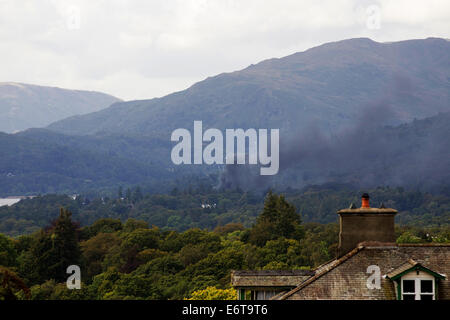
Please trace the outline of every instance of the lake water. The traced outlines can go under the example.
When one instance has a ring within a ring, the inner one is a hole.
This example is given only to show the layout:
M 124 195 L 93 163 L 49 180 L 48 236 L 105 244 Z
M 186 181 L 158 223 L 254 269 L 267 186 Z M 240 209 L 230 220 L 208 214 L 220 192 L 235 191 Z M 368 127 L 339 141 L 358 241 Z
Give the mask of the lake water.
M 0 206 L 4 206 L 7 205 L 9 206 L 14 204 L 20 201 L 22 199 L 18 198 L 0 198 Z

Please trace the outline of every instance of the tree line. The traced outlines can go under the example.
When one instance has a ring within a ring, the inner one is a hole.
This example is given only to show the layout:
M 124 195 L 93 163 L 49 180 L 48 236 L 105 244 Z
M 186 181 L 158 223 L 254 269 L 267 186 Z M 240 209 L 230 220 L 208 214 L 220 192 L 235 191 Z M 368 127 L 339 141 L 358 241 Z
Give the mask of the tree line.
M 109 196 L 84 194 L 78 195 L 74 199 L 66 195 L 50 194 L 24 200 L 10 207 L 6 206 L 0 207 L 0 232 L 14 237 L 38 231 L 58 216 L 60 207 L 66 208 L 72 212 L 73 219 L 79 222 L 81 226 L 87 226 L 102 218 L 120 219 L 123 223 L 129 218 L 146 221 L 150 225 L 156 225 L 164 231 L 169 230 L 185 231 L 189 229 L 196 228 L 212 230 L 217 227 L 232 223 L 240 223 L 247 228 L 252 227 L 263 207 L 266 193 L 246 192 L 238 189 L 230 190 L 218 189 L 206 184 L 195 186 L 188 186 L 183 189 L 174 188 L 170 193 L 151 193 L 138 187 L 130 188 L 121 188 Z M 371 197 L 371 206 L 378 207 L 382 203 L 387 207 L 396 208 L 399 212 L 395 221 L 400 225 L 422 227 L 442 227 L 450 224 L 450 197 L 443 194 L 433 194 L 399 188 L 381 187 L 368 190 L 361 190 L 340 186 L 324 185 L 326 186 L 314 186 L 299 190 L 288 189 L 284 193 L 286 200 L 294 205 L 301 214 L 304 222 L 316 222 L 324 224 L 337 222 L 336 210 L 347 208 L 352 202 L 359 207 L 362 192 L 368 192 Z

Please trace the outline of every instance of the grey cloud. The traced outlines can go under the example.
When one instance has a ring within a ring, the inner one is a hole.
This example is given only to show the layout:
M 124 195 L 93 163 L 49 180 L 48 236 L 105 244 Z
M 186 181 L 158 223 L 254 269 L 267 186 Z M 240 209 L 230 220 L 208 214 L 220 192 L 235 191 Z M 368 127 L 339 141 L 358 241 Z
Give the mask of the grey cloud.
M 1 0 L 0 5 L 0 58 L 7 69 L 3 68 L 0 74 L 0 81 L 16 81 L 81 89 L 99 90 L 127 99 L 141 99 L 164 95 L 187 87 L 195 82 L 218 73 L 234 71 L 268 58 L 284 56 L 325 42 L 363 36 L 370 37 L 377 41 L 389 41 L 430 36 L 449 37 L 450 23 L 448 17 L 450 5 L 447 1 L 434 1 L 433 6 L 421 1 L 372 1 L 326 1 L 319 4 L 315 1 L 205 1 L 90 1 L 86 0 L 72 1 L 27 1 Z M 378 30 L 369 30 L 365 25 L 364 8 L 372 3 L 380 6 L 382 14 L 382 27 Z M 68 9 L 72 6 L 79 8 L 80 29 L 69 29 L 70 13 Z M 410 15 L 421 24 L 412 26 Z M 133 86 L 122 84 L 133 80 Z M 158 85 L 158 78 L 164 79 Z

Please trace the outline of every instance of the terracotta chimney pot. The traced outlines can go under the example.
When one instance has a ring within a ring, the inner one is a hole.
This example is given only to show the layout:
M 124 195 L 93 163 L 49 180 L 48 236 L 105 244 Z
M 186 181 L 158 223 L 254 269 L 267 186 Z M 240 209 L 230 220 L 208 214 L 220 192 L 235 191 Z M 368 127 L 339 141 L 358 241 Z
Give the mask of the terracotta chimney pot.
M 361 208 L 370 208 L 369 201 L 369 195 L 366 193 L 365 192 L 362 196 L 362 203 Z

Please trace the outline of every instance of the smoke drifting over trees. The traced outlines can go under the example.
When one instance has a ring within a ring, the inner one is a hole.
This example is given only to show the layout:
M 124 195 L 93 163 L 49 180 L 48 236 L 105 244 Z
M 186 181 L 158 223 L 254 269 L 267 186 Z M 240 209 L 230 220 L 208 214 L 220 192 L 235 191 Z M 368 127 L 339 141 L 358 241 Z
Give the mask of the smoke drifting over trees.
M 257 171 L 249 166 L 235 165 L 225 167 L 221 177 L 221 186 L 226 188 L 239 187 L 243 189 L 264 189 L 275 186 L 281 189 L 292 187 L 300 188 L 308 185 L 332 182 L 353 184 L 358 187 L 370 187 L 382 185 L 401 186 L 426 190 L 438 191 L 448 183 L 450 176 L 450 113 L 445 113 L 422 120 L 415 120 L 411 123 L 395 126 L 387 126 L 392 116 L 392 109 L 386 101 L 381 101 L 364 109 L 358 120 L 353 126 L 334 135 L 325 134 L 315 125 L 289 136 L 283 136 L 283 130 L 280 130 L 280 174 L 274 177 L 259 176 Z

